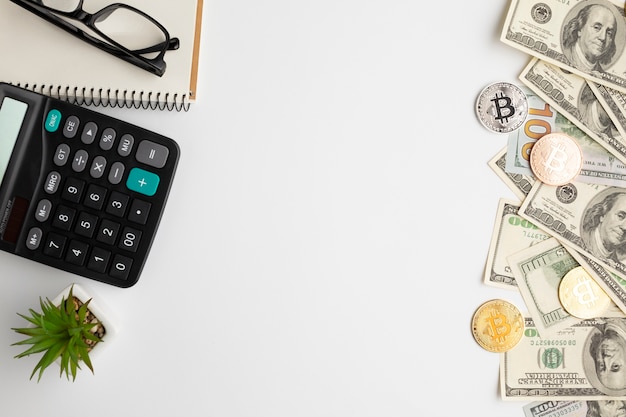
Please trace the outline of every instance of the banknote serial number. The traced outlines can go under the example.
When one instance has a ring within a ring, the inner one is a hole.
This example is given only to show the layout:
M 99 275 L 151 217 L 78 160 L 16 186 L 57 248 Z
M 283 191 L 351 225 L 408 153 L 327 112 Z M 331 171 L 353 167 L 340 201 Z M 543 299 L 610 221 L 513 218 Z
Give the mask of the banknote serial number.
M 577 403 L 574 405 L 572 405 L 562 409 L 551 412 L 552 413 L 542 415 L 542 417 L 557 417 L 566 416 L 570 415 L 570 413 L 579 409 L 583 407 L 581 403 Z
M 578 410 L 582 408 L 582 403 L 578 402 L 575 403 L 566 407 L 564 407 L 559 410 L 554 410 L 547 414 L 542 414 L 541 417 L 558 417 L 570 415 L 571 412 Z
M 524 237 L 532 239 L 536 239 L 540 241 L 546 240 L 550 238 L 551 236 L 544 233 L 538 232 L 533 232 L 525 231 L 524 229 L 523 233 Z
M 576 340 L 531 340 L 530 342 L 530 346 L 575 346 L 576 344 Z

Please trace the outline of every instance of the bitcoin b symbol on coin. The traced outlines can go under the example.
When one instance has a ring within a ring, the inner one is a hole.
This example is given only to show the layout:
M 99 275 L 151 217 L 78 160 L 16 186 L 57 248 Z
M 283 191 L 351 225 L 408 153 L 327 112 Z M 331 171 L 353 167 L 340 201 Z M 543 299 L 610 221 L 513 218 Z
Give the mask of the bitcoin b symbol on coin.
M 589 273 L 582 266 L 578 266 L 569 271 L 561 280 L 559 287 L 559 300 L 566 311 L 573 316 L 583 319 L 591 318 L 600 316 L 611 304 L 611 300 L 606 292 L 594 281 Z
M 579 279 L 572 291 L 572 293 L 576 298 L 581 305 L 593 305 L 599 298 L 594 292 L 591 285 L 591 281 L 587 279 Z
M 500 313 L 492 312 L 489 318 L 487 319 L 489 323 L 489 332 L 494 342 L 501 343 L 505 342 L 507 337 L 511 331 L 511 325 L 509 324 L 505 315 Z
M 494 118 L 503 124 L 508 123 L 509 119 L 515 115 L 516 111 L 515 107 L 512 104 L 512 100 L 507 96 L 505 96 L 503 92 L 498 92 L 495 96 L 491 101 L 494 105 L 497 114 Z
M 553 132 L 543 136 L 535 142 L 531 149 L 529 162 L 534 176 L 541 182 L 551 185 L 564 185 L 574 180 L 581 170 L 583 162 L 583 156 L 582 151 L 578 143 L 573 137 L 561 132 Z
M 496 299 L 483 303 L 476 311 L 472 320 L 472 332 L 475 339 L 478 344 L 485 349 L 492 352 L 503 352 L 508 350 L 515 346 L 520 340 L 523 334 L 524 328 L 524 320 L 522 315 L 515 305 L 504 300 Z
M 522 89 L 513 84 L 505 82 L 498 82 L 489 85 L 482 90 L 476 102 L 476 111 L 480 122 L 488 129 L 494 132 L 501 133 L 509 133 L 519 128 L 525 121 L 528 114 L 528 99 Z
M 564 147 L 562 143 L 552 144 L 551 149 L 552 149 L 549 155 L 543 164 L 546 170 L 557 173 L 557 172 L 561 172 L 565 169 L 568 156 Z

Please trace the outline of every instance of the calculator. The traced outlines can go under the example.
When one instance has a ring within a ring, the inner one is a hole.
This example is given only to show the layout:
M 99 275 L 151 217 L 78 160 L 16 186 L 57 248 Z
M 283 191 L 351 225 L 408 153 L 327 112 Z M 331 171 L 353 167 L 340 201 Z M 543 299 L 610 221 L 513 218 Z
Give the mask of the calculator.
M 91 279 L 124 288 L 132 286 L 138 281 L 157 231 L 171 187 L 180 154 L 179 146 L 171 139 L 145 129 L 59 99 L 50 97 L 6 83 L 0 83 L 0 249 L 43 264 Z

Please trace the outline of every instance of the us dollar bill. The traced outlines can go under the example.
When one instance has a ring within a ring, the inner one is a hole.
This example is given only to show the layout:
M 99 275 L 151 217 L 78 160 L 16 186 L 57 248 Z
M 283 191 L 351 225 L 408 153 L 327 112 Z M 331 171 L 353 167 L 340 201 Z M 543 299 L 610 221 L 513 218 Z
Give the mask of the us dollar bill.
M 550 238 L 510 255 L 507 259 L 514 276 L 520 292 L 532 319 L 540 333 L 544 336 L 573 325 L 581 320 L 569 314 L 563 307 L 559 298 L 559 285 L 563 277 L 570 271 L 580 265 L 576 260 L 555 238 Z
M 607 113 L 620 133 L 621 138 L 626 138 L 626 94 L 596 83 L 588 82 L 589 86 L 594 92 L 599 101 L 601 102 Z
M 539 2 L 535 0 L 511 0 L 500 37 L 503 42 L 519 50 L 585 78 L 619 91 L 626 92 L 626 57 L 624 53 L 625 44 L 621 41 L 626 35 L 626 21 L 624 17 L 624 2 L 605 0 L 556 0 Z
M 507 147 L 504 147 L 488 161 L 488 165 L 492 170 L 507 186 L 515 195 L 519 200 L 523 200 L 529 192 L 536 180 L 532 174 L 519 174 L 507 172 L 506 169 Z
M 506 170 L 511 173 L 515 173 L 533 176 L 529 162 L 530 156 L 530 152 L 534 143 L 540 138 L 546 134 L 553 132 L 557 127 L 555 121 L 558 112 L 554 110 L 542 98 L 531 89 L 524 85 L 519 86 L 527 96 L 528 106 L 528 114 L 523 126 L 515 130 L 508 134 L 507 141 Z
M 547 239 L 553 239 L 551 236 L 527 220 L 517 214 L 521 203 L 505 198 L 501 198 L 498 203 L 498 207 L 487 258 L 484 275 L 484 283 L 491 286 L 509 289 L 518 290 L 515 276 L 507 258 L 512 255 Z
M 618 187 L 590 184 L 575 181 L 561 186 L 550 186 L 537 181 L 520 207 L 519 214 L 561 241 L 565 245 L 577 250 L 616 276 L 622 282 L 626 276 L 626 225 L 622 222 L 626 217 L 626 189 Z
M 501 397 L 505 400 L 541 401 L 596 400 L 626 400 L 626 368 L 613 366 L 612 359 L 616 359 L 616 351 L 626 347 L 616 348 L 617 343 L 622 343 L 626 346 L 626 317 L 603 317 L 581 321 L 572 326 L 549 335 L 541 334 L 530 317 L 526 317 L 524 334 L 516 346 L 500 355 L 500 385 Z M 615 342 L 606 342 L 610 337 Z
M 527 417 L 586 417 L 589 409 L 593 409 L 600 410 L 601 406 L 603 411 L 608 407 L 612 410 L 618 410 L 625 405 L 621 402 L 608 401 L 559 401 L 549 400 L 547 401 L 538 401 L 532 402 L 523 406 L 524 416 Z M 597 414 L 593 414 L 599 417 L 606 414 L 595 413 Z M 609 415 L 618 416 L 617 412 Z M 608 403 L 616 403 L 614 405 Z
M 566 133 L 576 139 L 583 151 L 584 161 L 580 176 L 581 181 L 611 185 L 626 186 L 626 144 L 622 135 L 613 122 L 604 106 L 597 97 L 586 80 L 576 75 L 537 59 L 532 59 L 520 74 L 520 80 L 554 111 L 558 112 L 552 126 L 554 131 Z M 549 120 L 539 119 L 534 130 L 543 130 Z M 529 112 L 528 124 L 534 122 Z M 524 154 L 527 162 L 529 156 Z M 533 131 L 529 127 L 524 130 Z

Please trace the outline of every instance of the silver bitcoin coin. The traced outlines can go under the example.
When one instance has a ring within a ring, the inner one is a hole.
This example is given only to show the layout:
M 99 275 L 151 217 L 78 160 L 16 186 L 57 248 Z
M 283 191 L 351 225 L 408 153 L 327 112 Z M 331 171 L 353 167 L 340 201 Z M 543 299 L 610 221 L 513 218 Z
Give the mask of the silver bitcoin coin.
M 509 133 L 519 128 L 526 120 L 528 113 L 528 100 L 526 94 L 517 86 L 511 83 L 505 82 L 497 82 L 487 86 L 481 91 L 476 102 L 476 113 L 481 123 L 488 129 L 497 133 Z

